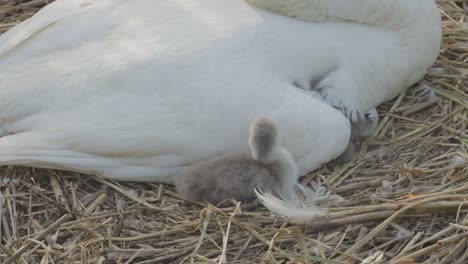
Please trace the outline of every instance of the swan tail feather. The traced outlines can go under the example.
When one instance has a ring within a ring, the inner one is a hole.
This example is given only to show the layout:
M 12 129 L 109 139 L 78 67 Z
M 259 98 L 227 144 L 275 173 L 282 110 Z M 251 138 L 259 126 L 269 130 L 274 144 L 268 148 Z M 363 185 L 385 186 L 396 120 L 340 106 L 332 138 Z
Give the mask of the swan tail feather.
M 94 155 L 67 150 L 49 143 L 40 136 L 29 132 L 22 132 L 13 134 L 4 134 L 0 138 L 0 165 L 14 165 L 38 167 L 42 168 L 65 169 L 69 167 L 75 168 L 75 171 L 86 172 L 94 172 L 93 168 L 104 167 L 112 167 L 117 164 L 100 160 Z

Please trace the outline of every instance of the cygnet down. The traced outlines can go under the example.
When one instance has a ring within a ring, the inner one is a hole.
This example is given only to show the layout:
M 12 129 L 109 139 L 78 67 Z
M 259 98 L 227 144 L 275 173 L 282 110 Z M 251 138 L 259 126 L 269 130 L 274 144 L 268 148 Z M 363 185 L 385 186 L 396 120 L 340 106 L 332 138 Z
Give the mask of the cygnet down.
M 268 117 L 260 117 L 251 122 L 248 141 L 251 153 L 231 153 L 200 162 L 190 167 L 176 177 L 176 190 L 184 199 L 205 201 L 216 204 L 228 199 L 232 198 L 238 201 L 247 202 L 256 199 L 255 189 L 265 190 L 281 196 L 290 194 L 294 192 L 294 187 L 298 179 L 297 167 L 291 155 L 281 144 L 281 135 L 273 120 Z

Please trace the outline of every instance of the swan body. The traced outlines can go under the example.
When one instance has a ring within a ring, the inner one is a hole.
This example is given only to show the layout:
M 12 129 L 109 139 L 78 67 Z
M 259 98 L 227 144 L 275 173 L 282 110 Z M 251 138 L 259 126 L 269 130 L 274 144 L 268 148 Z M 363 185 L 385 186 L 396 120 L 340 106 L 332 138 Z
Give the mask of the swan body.
M 252 153 L 229 153 L 210 159 L 202 161 L 188 168 L 182 173 L 176 177 L 176 188 L 179 194 L 185 199 L 207 201 L 216 204 L 233 197 L 236 201 L 249 202 L 256 198 L 255 189 L 260 188 L 279 195 L 286 196 L 292 195 L 299 176 L 296 165 L 290 153 L 281 144 L 281 135 L 273 120 L 268 117 L 260 117 L 253 120 L 249 132 L 249 146 Z
M 327 6 L 316 4 L 317 9 L 326 9 L 330 23 L 311 23 L 314 13 L 304 21 L 262 10 L 242 0 L 187 0 L 183 1 L 121 0 L 59 0 L 45 7 L 34 16 L 0 36 L 0 165 L 13 164 L 64 169 L 95 174 L 117 180 L 174 182 L 174 177 L 190 164 L 224 153 L 249 151 L 245 140 L 250 121 L 262 114 L 271 115 L 282 129 L 284 144 L 297 163 L 300 176 L 315 169 L 320 165 L 336 157 L 345 150 L 350 137 L 350 122 L 333 107 L 340 101 L 349 109 L 364 112 L 416 81 L 434 59 L 438 38 L 435 23 L 422 25 L 428 19 L 435 19 L 433 1 L 416 1 L 421 8 L 413 19 L 405 17 L 407 22 L 416 22 L 424 29 L 420 32 L 400 26 L 406 35 L 377 23 L 356 22 L 338 23 L 334 16 L 340 14 L 342 1 L 326 0 Z M 382 15 L 393 22 L 392 13 L 414 5 L 397 0 L 398 4 L 388 13 L 382 10 Z M 429 48 L 415 47 L 411 40 L 424 40 Z M 362 7 L 363 0 L 348 1 Z M 319 89 L 311 84 L 318 79 Z M 318 22 L 327 22 L 321 16 Z
M 391 39 L 383 39 L 382 46 L 377 46 L 375 42 L 367 42 L 368 39 L 361 39 L 361 48 L 355 47 L 353 42 L 346 38 L 341 39 L 339 47 L 335 51 L 340 55 L 334 69 L 324 78 L 317 82 L 314 88 L 320 91 L 322 98 L 334 106 L 344 111 L 347 117 L 354 122 L 359 122 L 367 111 L 392 98 L 421 79 L 438 56 L 442 35 L 442 29 L 441 20 L 438 9 L 434 0 L 330 0 L 246 0 L 254 5 L 279 14 L 310 22 L 318 22 L 357 23 L 392 35 Z M 371 29 L 362 28 L 363 32 Z

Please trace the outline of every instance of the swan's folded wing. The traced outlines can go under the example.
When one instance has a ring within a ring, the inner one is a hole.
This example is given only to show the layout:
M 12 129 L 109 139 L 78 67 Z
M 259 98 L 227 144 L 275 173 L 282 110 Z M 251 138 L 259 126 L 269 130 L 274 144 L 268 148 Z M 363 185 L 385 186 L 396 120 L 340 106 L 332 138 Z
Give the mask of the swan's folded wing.
M 17 25 L 5 33 L 0 38 L 0 57 L 24 43 L 39 33 L 65 17 L 72 15 L 91 5 L 97 1 L 95 0 L 67 0 L 65 1 L 57 1 L 45 7 L 32 17 Z
M 180 172 L 184 167 L 182 166 L 176 166 L 168 168 L 151 166 L 150 162 L 136 162 L 130 158 L 124 158 L 118 159 L 111 157 L 102 156 L 91 153 L 87 153 L 65 148 L 59 145 L 51 143 L 41 135 L 29 132 L 23 132 L 23 133 L 0 135 L 0 166 L 9 165 L 32 166 L 32 167 L 65 170 L 98 175 L 110 179 L 128 181 L 135 181 L 148 182 L 155 181 L 159 182 L 172 183 L 173 178 L 167 178 L 168 175 L 174 175 Z

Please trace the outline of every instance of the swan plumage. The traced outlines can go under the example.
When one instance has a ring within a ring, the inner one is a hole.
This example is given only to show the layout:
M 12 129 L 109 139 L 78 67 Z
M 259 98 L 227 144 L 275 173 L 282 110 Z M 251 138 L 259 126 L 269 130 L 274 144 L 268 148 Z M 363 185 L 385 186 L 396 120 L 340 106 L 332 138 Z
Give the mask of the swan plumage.
M 272 116 L 283 130 L 284 144 L 296 160 L 300 174 L 305 174 L 342 153 L 350 138 L 350 123 L 341 113 L 330 106 L 335 99 L 364 112 L 416 81 L 433 60 L 437 39 L 438 29 L 432 24 L 415 33 L 413 28 L 406 30 L 407 40 L 426 37 L 428 48 L 415 48 L 397 32 L 376 24 L 342 23 L 312 23 L 314 14 L 302 21 L 266 11 L 239 0 L 187 0 L 183 1 L 121 0 L 59 0 L 45 7 L 30 19 L 19 24 L 0 37 L 0 164 L 17 164 L 64 169 L 96 174 L 118 180 L 173 182 L 175 175 L 194 162 L 225 153 L 248 151 L 248 145 L 245 141 L 250 120 L 264 114 Z M 426 22 L 427 16 L 435 20 L 432 1 L 417 1 L 421 7 L 412 22 Z M 316 95 L 321 91 L 306 92 L 312 80 L 320 80 L 323 100 Z M 317 9 L 328 8 L 328 18 L 341 11 L 341 6 L 316 5 Z M 431 49 L 424 59 L 412 60 L 423 50 Z M 394 0 L 402 10 L 413 5 Z M 414 57 L 393 56 L 403 50 L 405 55 L 415 52 Z M 364 0 L 350 1 L 361 7 Z M 333 96 L 330 87 L 339 87 Z M 343 3 L 337 0 L 326 0 L 331 3 Z M 343 90 L 346 85 L 353 88 Z
M 335 52 L 340 53 L 338 66 L 312 88 L 320 90 L 322 98 L 334 106 L 342 109 L 351 121 L 355 122 L 371 109 L 392 98 L 421 79 L 438 56 L 442 35 L 441 20 L 437 6 L 434 0 L 338 0 L 246 0 L 254 5 L 284 15 L 311 22 L 320 22 L 355 23 L 370 26 L 361 30 L 368 31 L 377 28 L 381 31 L 389 33 L 394 37 L 389 42 L 376 47 L 374 42 L 365 43 L 366 39 L 361 42 L 361 50 L 352 43 L 342 39 L 343 46 L 339 46 Z

